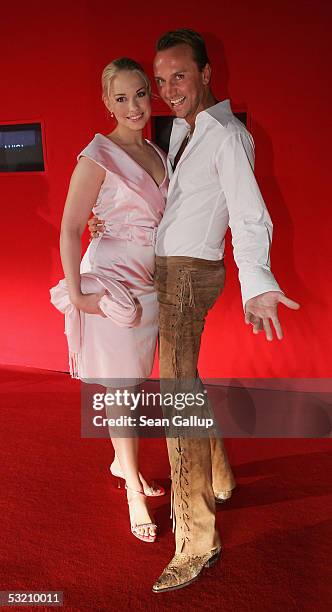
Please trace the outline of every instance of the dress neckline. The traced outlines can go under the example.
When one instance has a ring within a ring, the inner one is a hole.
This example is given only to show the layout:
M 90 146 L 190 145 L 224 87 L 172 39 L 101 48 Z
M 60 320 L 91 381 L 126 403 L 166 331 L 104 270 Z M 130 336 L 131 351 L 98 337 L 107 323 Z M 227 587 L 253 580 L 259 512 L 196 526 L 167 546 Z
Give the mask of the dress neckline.
M 152 142 L 147 139 L 143 139 L 151 146 L 152 146 L 159 156 L 161 158 L 165 172 L 163 180 L 160 185 L 156 182 L 152 175 L 138 162 L 124 149 L 109 138 L 101 133 L 98 133 L 95 135 L 100 136 L 106 140 L 112 145 L 119 149 L 135 164 L 152 180 L 155 186 L 159 189 L 163 186 L 167 178 L 168 174 L 167 167 L 164 159 L 160 153 L 158 149 Z

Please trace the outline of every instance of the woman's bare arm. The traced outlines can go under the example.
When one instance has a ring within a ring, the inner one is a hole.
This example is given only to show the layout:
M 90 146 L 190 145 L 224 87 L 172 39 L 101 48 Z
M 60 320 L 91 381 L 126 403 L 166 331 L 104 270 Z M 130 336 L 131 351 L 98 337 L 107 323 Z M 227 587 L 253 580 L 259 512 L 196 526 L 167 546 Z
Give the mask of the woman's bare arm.
M 97 306 L 100 296 L 99 294 L 89 294 L 92 296 L 98 296 L 98 298 L 92 299 L 85 295 L 83 300 L 80 285 L 80 276 L 81 246 L 82 235 L 92 210 L 105 177 L 105 170 L 94 162 L 86 157 L 81 157 L 72 175 L 63 213 L 61 228 L 60 243 L 60 250 L 62 263 L 68 286 L 69 294 L 71 301 L 78 307 L 85 305 L 82 310 L 88 311 L 96 306 L 98 312 L 100 312 Z

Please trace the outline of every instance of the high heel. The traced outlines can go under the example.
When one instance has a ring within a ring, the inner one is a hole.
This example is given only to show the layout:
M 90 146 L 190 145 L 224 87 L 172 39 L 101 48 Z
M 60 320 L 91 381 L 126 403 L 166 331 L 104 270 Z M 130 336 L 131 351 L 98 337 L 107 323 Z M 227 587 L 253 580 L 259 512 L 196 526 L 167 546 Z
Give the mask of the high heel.
M 112 462 L 109 469 L 112 475 L 115 479 L 116 484 L 116 488 L 120 489 L 125 488 L 125 481 L 124 476 L 120 468 L 115 469 Z M 154 486 L 146 487 L 142 484 L 145 497 L 157 497 L 165 495 L 165 489 L 158 484 L 156 489 Z
M 110 465 L 110 469 L 112 476 L 113 487 L 119 490 L 125 489 L 125 483 L 123 479 L 112 473 L 111 466 Z
M 140 540 L 145 542 L 154 543 L 156 539 L 156 534 L 152 535 L 150 534 L 147 536 L 141 534 L 136 530 L 142 527 L 155 527 L 157 530 L 157 525 L 151 522 L 138 524 L 136 523 L 132 523 L 130 518 L 131 533 Z M 126 483 L 125 488 L 126 490 L 131 492 L 132 495 L 130 501 L 128 498 L 128 506 L 140 495 L 146 497 L 143 491 L 139 491 L 129 488 Z

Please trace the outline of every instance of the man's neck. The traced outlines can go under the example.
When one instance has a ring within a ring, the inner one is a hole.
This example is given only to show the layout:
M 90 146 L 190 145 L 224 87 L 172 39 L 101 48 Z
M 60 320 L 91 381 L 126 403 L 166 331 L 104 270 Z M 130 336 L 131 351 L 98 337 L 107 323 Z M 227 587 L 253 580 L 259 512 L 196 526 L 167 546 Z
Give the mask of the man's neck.
M 218 101 L 215 97 L 210 90 L 208 90 L 207 95 L 202 99 L 195 112 L 191 115 L 187 117 L 186 118 L 187 123 L 189 124 L 191 128 L 191 132 L 193 132 L 195 125 L 196 118 L 199 113 L 215 105 Z

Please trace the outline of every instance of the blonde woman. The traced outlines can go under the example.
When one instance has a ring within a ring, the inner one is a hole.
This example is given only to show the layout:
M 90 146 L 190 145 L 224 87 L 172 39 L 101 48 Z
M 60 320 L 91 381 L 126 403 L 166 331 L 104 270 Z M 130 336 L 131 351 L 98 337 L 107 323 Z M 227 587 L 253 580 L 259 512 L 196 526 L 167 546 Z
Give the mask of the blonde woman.
M 105 67 L 102 76 L 103 101 L 111 115 L 115 117 L 117 125 L 109 135 L 97 134 L 78 156 L 78 162 L 71 179 L 62 220 L 60 245 L 61 257 L 71 304 L 79 310 L 83 329 L 79 358 L 75 362 L 76 376 L 83 380 L 122 379 L 145 379 L 151 374 L 158 330 L 158 307 L 153 282 L 155 259 L 154 246 L 156 230 L 164 211 L 168 182 L 165 156 L 156 146 L 143 138 L 143 129 L 151 114 L 150 98 L 151 92 L 149 81 L 140 64 L 126 57 L 115 60 Z M 112 473 L 125 478 L 132 534 L 145 542 L 155 542 L 156 529 L 147 504 L 147 496 L 164 494 L 163 489 L 152 489 L 140 473 L 138 467 L 138 438 L 113 436 L 112 441 L 116 455 L 111 468 Z M 105 315 L 102 305 L 107 295 L 106 289 L 83 293 L 81 287 L 81 274 L 87 273 L 118 281 L 129 291 L 137 306 L 137 319 L 132 327 L 122 327 Z M 81 262 L 81 238 L 91 212 L 105 221 L 105 231 L 98 239 L 91 242 Z

